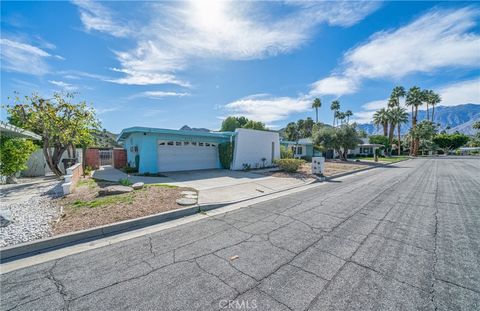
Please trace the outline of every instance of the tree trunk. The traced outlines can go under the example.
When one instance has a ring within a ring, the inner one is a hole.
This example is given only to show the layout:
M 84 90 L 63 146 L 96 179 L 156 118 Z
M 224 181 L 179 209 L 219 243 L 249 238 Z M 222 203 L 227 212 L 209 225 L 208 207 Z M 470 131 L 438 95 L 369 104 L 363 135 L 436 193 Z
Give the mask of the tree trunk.
M 66 149 L 67 148 L 63 147 L 55 146 L 54 150 L 53 155 L 51 154 L 49 149 L 50 147 L 46 138 L 43 145 L 43 153 L 48 165 L 50 169 L 55 175 L 59 177 L 63 175 L 63 173 L 58 167 L 59 161 L 60 163 L 61 156 Z
M 426 108 L 427 106 L 427 120 L 430 120 L 429 109 L 429 105 L 428 102 Z
M 396 125 L 398 126 L 398 150 L 397 155 L 400 156 L 401 154 L 401 126 L 400 124 Z
M 389 150 L 389 155 L 391 155 L 391 153 L 393 141 L 395 126 L 395 124 L 393 123 L 390 124 L 389 133 L 389 148 L 390 152 Z
M 431 120 L 433 123 L 434 119 L 434 111 L 435 105 L 432 105 L 432 116 Z
M 383 128 L 383 134 L 386 138 L 388 135 L 388 123 L 384 123 L 382 124 Z
M 334 115 L 333 122 L 332 126 L 335 127 L 335 117 Z
M 318 108 L 315 108 L 316 112 L 316 123 L 318 123 Z

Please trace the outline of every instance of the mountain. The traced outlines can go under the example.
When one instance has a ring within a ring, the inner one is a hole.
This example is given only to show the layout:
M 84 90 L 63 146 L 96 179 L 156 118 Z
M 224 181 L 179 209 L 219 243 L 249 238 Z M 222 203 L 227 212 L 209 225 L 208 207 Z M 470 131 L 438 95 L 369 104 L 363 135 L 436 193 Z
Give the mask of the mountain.
M 181 127 L 180 130 L 189 131 L 206 132 L 212 132 L 208 129 L 204 128 L 191 128 L 187 125 L 185 125 Z
M 118 135 L 110 132 L 104 129 L 102 130 L 104 131 L 94 131 L 91 133 L 94 138 L 94 144 L 92 144 L 96 147 L 102 147 L 106 148 L 115 147 L 120 147 L 121 145 L 116 142 L 116 139 Z
M 476 132 L 472 128 L 473 122 L 480 120 L 480 104 L 462 104 L 464 105 L 450 106 L 441 106 L 435 107 L 434 122 L 439 124 L 439 130 L 447 130 L 447 132 L 453 132 L 458 131 L 468 135 L 472 135 Z M 371 123 L 365 123 L 358 126 L 370 135 L 375 134 L 382 134 L 382 129 L 380 125 L 377 130 L 377 126 Z M 407 124 L 402 125 L 400 133 L 405 134 L 409 131 L 411 122 L 410 113 L 409 114 L 409 120 Z M 419 110 L 417 118 L 419 122 L 427 118 L 426 110 Z M 431 115 L 431 108 L 430 113 Z

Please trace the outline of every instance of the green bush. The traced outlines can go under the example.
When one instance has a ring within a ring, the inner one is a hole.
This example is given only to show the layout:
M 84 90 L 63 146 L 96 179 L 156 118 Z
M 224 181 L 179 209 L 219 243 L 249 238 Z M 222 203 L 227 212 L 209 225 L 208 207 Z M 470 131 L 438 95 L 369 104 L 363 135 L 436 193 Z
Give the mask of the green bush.
M 278 159 L 280 160 L 276 160 L 275 162 L 279 167 L 280 168 L 286 172 L 292 173 L 298 171 L 301 165 L 305 163 L 305 161 L 301 159 Z
M 36 148 L 34 144 L 31 140 L 20 138 L 14 138 L 6 137 L 2 136 L 0 140 L 0 174 L 8 177 L 12 176 L 21 171 L 27 168 L 26 164 L 30 156 L 35 150 Z
M 119 183 L 124 186 L 131 186 L 133 183 L 127 178 L 123 178 L 119 180 Z
M 223 143 L 218 144 L 219 157 L 222 168 L 226 169 L 230 169 L 231 164 L 233 160 L 233 151 L 234 147 L 233 143 L 227 142 Z
M 293 158 L 293 154 L 292 150 L 287 147 L 283 145 L 281 145 L 280 148 L 281 159 L 289 159 Z
M 134 167 L 131 167 L 128 166 L 124 167 L 124 169 L 125 173 L 129 174 L 133 173 L 137 173 L 138 172 L 138 168 Z

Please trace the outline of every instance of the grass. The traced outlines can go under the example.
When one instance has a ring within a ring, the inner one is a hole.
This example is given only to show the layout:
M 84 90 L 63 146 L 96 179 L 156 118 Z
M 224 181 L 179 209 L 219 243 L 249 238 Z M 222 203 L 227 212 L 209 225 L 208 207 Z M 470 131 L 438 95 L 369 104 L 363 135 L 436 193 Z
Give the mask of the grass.
M 89 188 L 92 189 L 98 186 L 95 180 L 91 178 L 87 178 L 89 179 L 82 179 L 77 183 L 77 187 L 81 187 L 84 186 Z
M 156 183 L 152 184 L 147 184 L 143 187 L 163 187 L 170 188 L 175 189 L 173 188 L 178 188 L 178 186 L 166 184 Z
M 378 157 L 378 161 L 381 162 L 393 163 L 405 160 L 409 158 L 408 156 L 396 156 L 392 157 Z M 374 161 L 374 157 L 358 157 L 355 159 L 359 159 L 360 161 L 365 160 L 370 161 Z
M 114 195 L 96 198 L 92 200 L 88 201 L 77 200 L 72 203 L 73 206 L 79 208 L 85 207 L 90 208 L 94 208 L 106 206 L 115 204 L 126 203 L 130 204 L 133 203 L 134 199 L 134 194 L 132 193 L 126 193 L 128 194 Z

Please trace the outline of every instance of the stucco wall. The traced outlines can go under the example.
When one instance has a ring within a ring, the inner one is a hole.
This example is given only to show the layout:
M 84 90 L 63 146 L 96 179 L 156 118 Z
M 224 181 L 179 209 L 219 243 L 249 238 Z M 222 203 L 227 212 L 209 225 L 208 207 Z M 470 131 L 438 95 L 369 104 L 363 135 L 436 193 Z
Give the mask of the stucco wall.
M 274 143 L 273 154 L 273 160 L 280 158 L 280 149 L 279 134 L 275 132 L 265 131 L 261 131 L 246 129 L 236 129 L 235 146 L 232 169 L 235 170 L 243 170 L 243 164 L 250 164 L 251 168 L 261 167 L 263 163 L 261 159 L 266 158 L 266 165 L 268 166 L 272 165 L 272 143 Z

